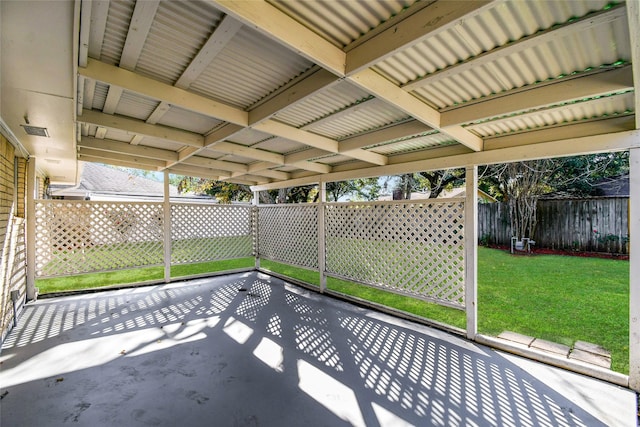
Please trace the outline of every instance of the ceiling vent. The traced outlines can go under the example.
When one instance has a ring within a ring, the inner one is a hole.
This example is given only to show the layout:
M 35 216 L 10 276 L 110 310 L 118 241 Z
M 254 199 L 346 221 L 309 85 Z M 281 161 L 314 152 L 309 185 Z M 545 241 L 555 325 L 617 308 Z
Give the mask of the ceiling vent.
M 48 133 L 47 128 L 28 125 L 21 125 L 24 129 L 25 131 L 28 135 L 45 137 L 49 137 Z

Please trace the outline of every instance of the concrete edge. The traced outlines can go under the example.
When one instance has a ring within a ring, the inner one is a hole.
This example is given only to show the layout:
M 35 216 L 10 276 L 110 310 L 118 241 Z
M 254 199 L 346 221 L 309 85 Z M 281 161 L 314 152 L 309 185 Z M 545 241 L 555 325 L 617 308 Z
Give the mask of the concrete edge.
M 343 293 L 327 289 L 321 293 L 319 287 L 297 279 L 268 270 L 260 267 L 257 271 L 272 276 L 301 287 L 336 299 L 349 302 L 358 306 L 374 310 L 386 314 L 423 325 L 428 326 L 454 334 L 466 339 L 466 331 L 462 329 L 433 320 L 426 318 L 407 312 L 389 307 Z
M 83 294 L 88 294 L 101 292 L 150 286 L 159 285 L 203 278 L 213 277 L 255 271 L 255 267 L 245 267 L 236 269 L 213 272 L 200 273 L 198 274 L 184 276 L 172 277 L 168 282 L 163 279 L 158 279 L 125 284 L 118 284 L 100 287 L 80 289 L 68 291 L 61 291 L 39 294 L 39 299 L 46 299 L 58 297 L 71 296 Z
M 536 350 L 514 343 L 509 342 L 493 337 L 478 334 L 475 338 L 476 342 L 487 346 L 551 365 L 618 385 L 629 388 L 629 377 L 623 374 L 593 365 L 565 358 L 558 355 Z

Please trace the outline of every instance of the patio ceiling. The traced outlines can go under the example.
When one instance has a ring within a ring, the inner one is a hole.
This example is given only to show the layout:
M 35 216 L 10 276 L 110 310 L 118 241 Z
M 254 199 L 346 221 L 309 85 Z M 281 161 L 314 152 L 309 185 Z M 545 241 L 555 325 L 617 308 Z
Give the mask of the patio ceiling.
M 182 1 L 122 1 L 34 2 L 22 12 L 61 8 L 69 18 L 51 29 L 67 39 L 65 62 L 57 65 L 75 84 L 75 107 L 48 111 L 51 124 L 74 122 L 76 127 L 58 156 L 230 181 L 265 189 L 332 180 L 532 158 L 624 149 L 640 145 L 638 110 L 640 96 L 635 88 L 640 84 L 640 13 L 636 2 L 611 4 L 608 0 L 574 1 L 349 1 Z M 15 113 L 3 100 L 3 119 L 17 136 L 23 113 Z M 17 6 L 3 6 L 2 23 L 18 15 Z M 49 175 L 64 176 L 51 162 L 41 167 Z M 37 157 L 41 140 L 22 142 Z M 3 30 L 3 57 L 8 50 L 4 45 L 10 30 Z M 3 89 L 16 84 L 3 78 Z M 69 34 L 72 17 L 76 16 L 73 34 Z

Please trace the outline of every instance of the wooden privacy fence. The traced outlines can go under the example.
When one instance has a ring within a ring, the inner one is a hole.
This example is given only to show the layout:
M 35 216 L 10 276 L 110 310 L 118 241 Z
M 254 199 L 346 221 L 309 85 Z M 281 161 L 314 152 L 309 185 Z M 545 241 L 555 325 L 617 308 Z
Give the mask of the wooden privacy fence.
M 615 254 L 628 254 L 629 231 L 628 220 L 628 197 L 614 198 L 571 199 L 553 200 L 539 200 L 537 210 L 537 228 L 533 238 L 537 247 L 575 251 L 604 252 Z M 504 203 L 479 204 L 478 215 L 478 234 L 481 244 L 510 245 L 511 231 L 508 205 Z

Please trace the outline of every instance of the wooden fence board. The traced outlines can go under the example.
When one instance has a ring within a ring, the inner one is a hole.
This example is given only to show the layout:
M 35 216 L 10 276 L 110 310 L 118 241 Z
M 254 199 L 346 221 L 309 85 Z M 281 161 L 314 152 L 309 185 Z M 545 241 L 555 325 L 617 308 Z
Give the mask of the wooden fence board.
M 628 254 L 628 198 L 594 198 L 592 199 L 544 200 L 538 201 L 537 214 L 537 229 L 533 238 L 536 242 L 536 247 L 579 251 L 602 252 L 617 254 Z M 503 203 L 479 204 L 478 215 L 478 236 L 482 243 L 510 245 L 511 233 L 508 204 Z

